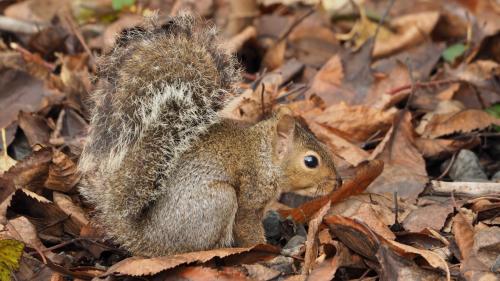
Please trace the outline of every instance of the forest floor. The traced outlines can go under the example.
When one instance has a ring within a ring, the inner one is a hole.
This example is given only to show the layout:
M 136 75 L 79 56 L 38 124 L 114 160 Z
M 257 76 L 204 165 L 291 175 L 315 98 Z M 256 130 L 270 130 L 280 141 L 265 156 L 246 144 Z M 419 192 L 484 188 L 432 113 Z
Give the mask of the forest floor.
M 0 156 L 0 280 L 235 280 L 500 280 L 500 2 L 495 0 L 376 1 L 280 0 L 239 1 L 223 0 L 179 1 L 143 0 L 27 0 L 23 1 L 0 1 L 0 127 L 2 134 Z M 143 17 L 157 12 L 162 19 L 184 9 L 189 9 L 216 24 L 227 48 L 238 56 L 244 68 L 244 80 L 239 83 L 235 101 L 224 112 L 226 117 L 255 123 L 270 115 L 277 106 L 287 104 L 295 114 L 334 154 L 343 185 L 335 190 L 309 190 L 284 194 L 271 208 L 264 221 L 269 243 L 247 248 L 231 248 L 153 258 L 134 257 L 105 237 L 105 229 L 97 229 L 92 222 L 92 208 L 78 193 L 77 163 L 88 129 L 89 108 L 86 99 L 93 89 L 96 57 L 111 49 L 117 34 L 140 23 Z

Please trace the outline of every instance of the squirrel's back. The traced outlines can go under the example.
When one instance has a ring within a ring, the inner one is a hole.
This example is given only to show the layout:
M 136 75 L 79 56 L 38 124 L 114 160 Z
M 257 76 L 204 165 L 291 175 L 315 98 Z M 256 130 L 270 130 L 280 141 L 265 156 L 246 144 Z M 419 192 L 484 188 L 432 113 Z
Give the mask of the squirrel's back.
M 219 46 L 214 27 L 209 27 L 197 17 L 185 14 L 174 18 L 163 24 L 159 24 L 156 18 L 150 19 L 141 26 L 122 32 L 113 50 L 99 59 L 97 66 L 98 85 L 91 97 L 92 108 L 89 134 L 80 159 L 79 167 L 84 176 L 80 189 L 83 196 L 95 206 L 98 221 L 105 226 L 112 226 L 115 233 L 130 231 L 125 229 L 162 192 L 158 187 L 163 185 L 181 155 L 214 124 L 218 122 L 218 111 L 224 106 L 233 83 L 240 79 L 236 59 Z

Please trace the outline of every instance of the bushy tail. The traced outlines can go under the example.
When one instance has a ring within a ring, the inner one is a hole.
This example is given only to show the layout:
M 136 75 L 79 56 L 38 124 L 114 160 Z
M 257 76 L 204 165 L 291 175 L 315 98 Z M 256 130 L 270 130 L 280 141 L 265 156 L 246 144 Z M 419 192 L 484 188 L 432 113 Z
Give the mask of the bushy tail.
M 185 14 L 174 18 L 161 26 L 156 19 L 150 19 L 141 26 L 124 32 L 118 39 L 115 48 L 108 54 L 101 57 L 98 63 L 97 77 L 99 81 L 97 88 L 91 97 L 93 107 L 88 140 L 83 150 L 79 164 L 80 169 L 87 177 L 86 184 L 80 188 L 83 195 L 96 206 L 96 210 L 100 213 L 104 224 L 113 224 L 113 220 L 125 217 L 135 217 L 161 193 L 160 187 L 182 154 L 213 124 L 218 121 L 218 112 L 226 102 L 231 85 L 240 78 L 236 60 L 218 45 L 215 29 L 193 16 Z

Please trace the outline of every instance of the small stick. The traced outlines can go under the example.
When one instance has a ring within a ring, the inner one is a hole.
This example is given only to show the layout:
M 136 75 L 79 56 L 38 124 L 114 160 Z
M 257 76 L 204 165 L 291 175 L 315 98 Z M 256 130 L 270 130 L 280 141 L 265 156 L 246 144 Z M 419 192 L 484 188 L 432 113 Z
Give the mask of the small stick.
M 81 32 L 77 29 L 76 24 L 74 20 L 71 16 L 67 15 L 66 14 L 65 18 L 70 28 L 72 33 L 75 35 L 87 54 L 88 54 L 91 61 L 91 64 L 94 71 L 95 71 L 94 66 L 95 58 L 89 47 L 85 41 Z
M 451 168 L 455 162 L 457 157 L 457 153 L 455 152 L 452 157 L 449 164 L 448 165 L 441 175 L 439 175 L 436 179 L 436 180 L 440 180 L 441 179 L 447 175 L 451 169 Z
M 18 51 L 22 55 L 29 60 L 38 64 L 46 68 L 52 72 L 56 69 L 55 65 L 44 60 L 38 55 L 32 53 L 18 44 L 14 42 L 12 42 L 11 44 L 10 42 L 10 47 L 14 50 Z
M 278 39 L 275 44 L 277 44 L 283 40 L 288 37 L 288 36 L 293 30 L 293 29 L 306 19 L 308 17 L 314 13 L 315 9 L 316 8 L 311 8 L 311 9 L 294 21 L 288 28 Z

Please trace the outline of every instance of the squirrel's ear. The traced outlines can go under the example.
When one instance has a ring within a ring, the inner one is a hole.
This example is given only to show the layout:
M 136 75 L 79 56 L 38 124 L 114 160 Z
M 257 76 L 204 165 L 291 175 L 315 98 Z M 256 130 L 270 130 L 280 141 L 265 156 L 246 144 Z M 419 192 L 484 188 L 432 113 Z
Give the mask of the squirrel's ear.
M 295 120 L 290 109 L 286 107 L 281 107 L 276 114 L 276 123 L 275 146 L 275 155 L 278 161 L 283 159 L 283 158 L 292 147 L 295 128 Z

